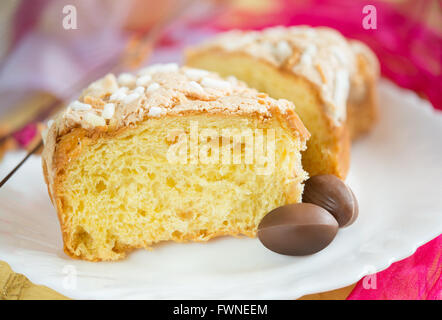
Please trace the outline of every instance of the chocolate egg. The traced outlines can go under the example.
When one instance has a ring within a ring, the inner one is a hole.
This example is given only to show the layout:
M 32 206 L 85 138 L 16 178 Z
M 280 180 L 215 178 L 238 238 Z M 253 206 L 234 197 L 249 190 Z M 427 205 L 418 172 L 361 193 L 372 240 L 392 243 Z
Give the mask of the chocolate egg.
M 305 182 L 303 197 L 303 202 L 315 204 L 329 211 L 335 218 L 338 222 L 340 227 L 344 227 L 348 226 L 354 222 L 358 215 L 358 203 L 354 194 L 350 188 L 340 179 L 333 175 L 318 175 L 312 177 Z
M 264 217 L 258 227 L 258 237 L 264 246 L 271 250 L 280 254 L 298 256 L 313 254 L 323 249 L 334 239 L 339 227 L 335 218 L 328 212 L 324 209 L 316 205 L 307 203 L 299 203 L 282 206 L 273 210 Z

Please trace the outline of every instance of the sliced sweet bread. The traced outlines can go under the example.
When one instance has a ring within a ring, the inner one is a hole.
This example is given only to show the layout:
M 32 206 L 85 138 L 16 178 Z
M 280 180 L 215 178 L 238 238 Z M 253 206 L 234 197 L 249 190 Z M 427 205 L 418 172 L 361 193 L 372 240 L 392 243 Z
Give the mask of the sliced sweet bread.
M 301 165 L 301 151 L 305 149 L 309 134 L 294 111 L 292 103 L 286 100 L 275 100 L 235 80 L 224 80 L 215 74 L 202 70 L 167 64 L 151 66 L 140 71 L 137 75 L 123 74 L 116 79 L 113 75 L 108 75 L 89 86 L 80 97 L 50 123 L 43 153 L 43 169 L 50 197 L 58 213 L 63 237 L 65 252 L 71 257 L 94 261 L 122 259 L 133 248 L 149 248 L 159 241 L 204 241 L 220 235 L 241 235 L 254 236 L 261 218 L 271 210 L 279 206 L 300 201 L 306 174 Z

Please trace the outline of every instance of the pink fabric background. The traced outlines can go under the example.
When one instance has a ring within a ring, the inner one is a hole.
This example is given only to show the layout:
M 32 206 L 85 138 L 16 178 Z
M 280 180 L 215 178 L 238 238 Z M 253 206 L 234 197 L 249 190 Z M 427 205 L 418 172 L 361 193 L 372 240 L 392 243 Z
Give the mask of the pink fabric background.
M 372 281 L 373 275 L 369 276 L 365 279 L 360 280 L 347 299 L 352 300 L 377 300 L 386 299 L 390 300 L 394 299 L 421 300 L 442 300 L 442 283 L 441 279 L 442 265 L 441 249 L 442 247 L 442 235 L 420 247 L 412 256 L 398 262 L 392 264 L 389 268 L 374 275 L 375 282 Z M 375 287 L 370 286 L 371 283 L 376 283 Z
M 192 15 L 174 23 L 167 28 L 150 62 L 169 61 L 180 61 L 182 49 L 189 44 L 198 42 L 216 32 L 231 28 L 258 29 L 277 24 L 290 25 L 306 24 L 315 26 L 324 25 L 338 29 L 346 36 L 364 41 L 373 49 L 380 59 L 382 74 L 401 86 L 415 91 L 430 100 L 435 108 L 442 109 L 442 97 L 440 93 L 442 80 L 442 37 L 414 18 L 405 14 L 396 7 L 379 1 L 369 1 L 377 8 L 378 29 L 366 31 L 362 26 L 362 9 L 367 1 L 321 0 L 303 1 L 281 0 L 272 2 L 273 6 L 264 12 L 255 13 L 237 9 L 218 10 L 215 16 L 196 10 L 197 16 Z M 0 94 L 19 88 L 42 89 L 51 91 L 61 98 L 67 98 L 64 94 L 67 88 L 83 73 L 96 64 L 121 50 L 128 37 L 121 25 L 126 13 L 117 4 L 104 13 L 100 11 L 100 1 L 63 1 L 39 0 L 35 1 L 23 1 L 15 20 L 16 26 L 9 58 L 5 60 L 0 72 Z M 442 283 L 441 279 L 442 261 L 442 235 L 420 247 L 411 257 L 393 264 L 387 269 L 375 275 L 376 288 L 366 289 L 362 278 L 347 299 L 441 299 Z M 41 24 L 42 16 L 48 17 L 48 12 L 57 12 L 65 4 L 76 4 L 81 2 L 78 7 L 85 12 L 99 12 L 103 14 L 90 16 L 92 22 L 78 32 L 64 33 L 57 26 L 45 29 Z M 428 10 L 427 1 L 403 1 L 402 8 L 412 5 L 416 16 L 424 17 Z M 14 136 L 24 146 L 36 132 L 35 125 L 31 125 Z

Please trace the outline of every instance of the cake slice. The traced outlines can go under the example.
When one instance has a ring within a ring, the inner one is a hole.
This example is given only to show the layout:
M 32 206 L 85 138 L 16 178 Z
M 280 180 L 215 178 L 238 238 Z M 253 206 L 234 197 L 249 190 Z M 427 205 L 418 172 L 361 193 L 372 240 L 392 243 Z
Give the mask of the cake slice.
M 43 169 L 50 197 L 58 213 L 62 231 L 65 252 L 71 257 L 94 261 L 122 259 L 129 250 L 136 248 L 148 248 L 161 241 L 204 241 L 220 235 L 238 235 L 255 236 L 259 222 L 266 213 L 279 206 L 300 201 L 306 174 L 301 165 L 301 151 L 305 149 L 309 134 L 295 112 L 293 104 L 286 100 L 275 100 L 234 79 L 225 80 L 207 71 L 169 64 L 146 67 L 136 75 L 122 74 L 117 79 L 111 74 L 89 86 L 77 101 L 73 102 L 49 124 L 43 155 Z
M 378 76 L 378 65 L 376 57 L 366 46 L 359 42 L 347 40 L 334 29 L 299 26 L 297 27 L 275 27 L 259 31 L 240 31 L 236 30 L 220 34 L 201 45 L 189 49 L 186 54 L 186 65 L 218 72 L 223 76 L 233 75 L 257 90 L 268 93 L 272 98 L 284 98 L 293 102 L 296 106 L 296 111 L 312 136 L 303 155 L 303 166 L 311 176 L 322 174 L 333 174 L 344 179 L 349 167 L 350 145 L 351 137 L 355 138 L 370 130 L 376 119 L 377 107 L 376 81 Z

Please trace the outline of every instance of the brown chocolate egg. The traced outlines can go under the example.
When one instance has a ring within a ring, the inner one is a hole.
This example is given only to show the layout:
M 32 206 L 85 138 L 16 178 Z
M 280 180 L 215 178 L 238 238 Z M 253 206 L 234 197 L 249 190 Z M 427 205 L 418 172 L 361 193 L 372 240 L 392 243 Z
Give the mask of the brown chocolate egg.
M 315 204 L 323 208 L 332 214 L 338 222 L 340 227 L 344 227 L 348 226 L 354 222 L 358 215 L 358 202 L 352 190 L 340 179 L 333 175 L 318 175 L 312 177 L 305 182 L 303 197 L 303 202 Z
M 258 227 L 258 237 L 265 247 L 280 254 L 298 256 L 313 254 L 325 248 L 335 237 L 339 227 L 335 218 L 328 212 L 324 209 L 316 205 L 307 203 L 297 203 L 283 206 L 275 209 L 266 215 L 262 220 Z

